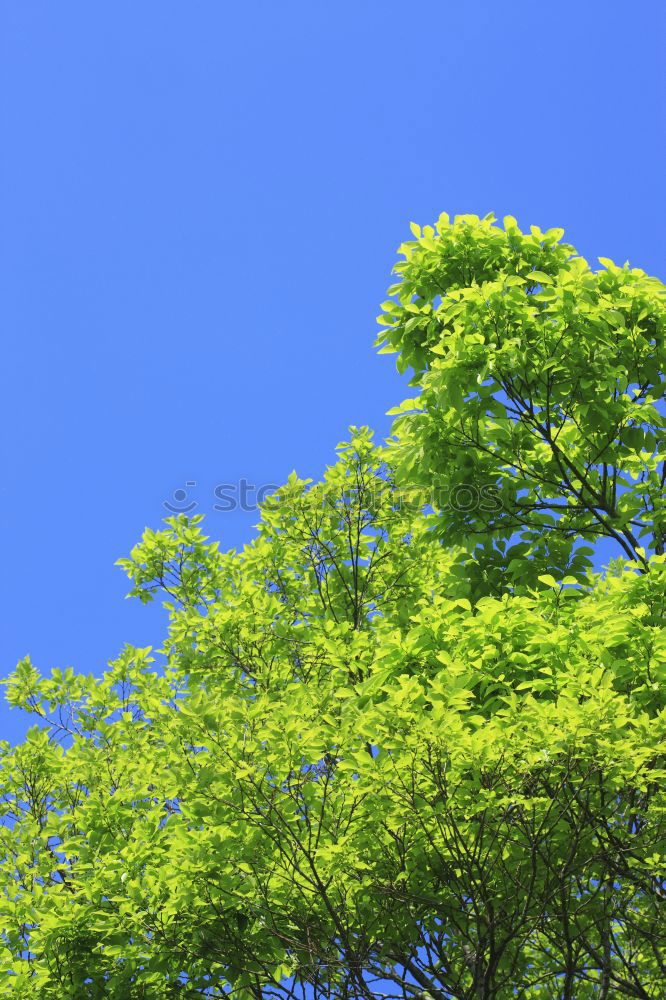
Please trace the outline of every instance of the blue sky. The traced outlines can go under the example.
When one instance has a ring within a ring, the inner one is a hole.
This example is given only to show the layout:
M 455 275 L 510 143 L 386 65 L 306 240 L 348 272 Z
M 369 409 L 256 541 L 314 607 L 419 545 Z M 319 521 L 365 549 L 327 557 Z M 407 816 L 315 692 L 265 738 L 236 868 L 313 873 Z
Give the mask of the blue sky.
M 561 226 L 585 256 L 609 256 L 666 277 L 666 209 L 662 3 L 466 3 L 339 0 L 336 4 L 156 0 L 49 3 L 38 1 L 0 5 L 0 201 L 0 296 L 4 344 L 0 497 L 3 539 L 1 675 L 28 651 L 38 666 L 101 671 L 125 642 L 160 645 L 161 610 L 125 600 L 126 580 L 113 563 L 132 547 L 146 525 L 157 527 L 179 488 L 206 514 L 210 534 L 230 548 L 251 538 L 255 512 L 215 512 L 215 485 L 280 483 L 293 470 L 318 477 L 351 422 L 388 432 L 387 409 L 409 394 L 391 359 L 374 355 L 375 318 L 409 222 L 431 223 L 441 212 L 514 214 L 523 225 Z M 16 737 L 25 727 L 22 716 L 1 709 L 2 736 Z

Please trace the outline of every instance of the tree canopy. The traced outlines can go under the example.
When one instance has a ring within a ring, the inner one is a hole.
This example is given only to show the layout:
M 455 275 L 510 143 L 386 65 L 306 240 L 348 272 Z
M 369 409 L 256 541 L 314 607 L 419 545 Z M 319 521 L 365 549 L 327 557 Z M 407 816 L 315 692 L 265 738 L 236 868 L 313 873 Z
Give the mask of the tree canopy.
M 417 997 L 438 1000 L 660 998 L 666 980 L 664 762 L 666 676 L 663 395 L 664 287 L 644 273 L 607 262 L 594 273 L 555 232 L 521 234 L 516 224 L 466 216 L 414 231 L 384 311 L 384 345 L 412 375 L 419 395 L 398 407 L 392 439 L 378 446 L 367 428 L 353 428 L 320 483 L 292 477 L 264 503 L 256 538 L 240 551 L 224 552 L 204 535 L 200 517 L 176 516 L 145 535 L 123 564 L 135 598 L 164 600 L 170 623 L 160 650 L 126 648 L 101 679 L 58 670 L 45 677 L 26 658 L 6 683 L 9 702 L 35 714 L 36 723 L 20 746 L 2 745 L 2 992 L 21 998 L 324 998 Z M 602 536 L 617 543 L 617 557 L 603 573 L 591 569 L 591 546 Z
M 392 299 L 383 304 L 383 351 L 398 351 L 401 371 L 413 367 L 420 395 L 396 409 L 401 471 L 407 482 L 426 484 L 442 500 L 473 483 L 493 484 L 500 502 L 493 507 L 450 505 L 441 518 L 442 538 L 477 538 L 492 553 L 492 541 L 515 537 L 517 563 L 500 554 L 499 585 L 522 582 L 527 554 L 533 571 L 539 565 L 565 570 L 575 544 L 610 537 L 628 559 L 644 561 L 643 546 L 663 551 L 665 520 L 663 418 L 666 318 L 663 283 L 643 272 L 602 259 L 603 268 L 596 272 L 562 240 L 563 230 L 520 232 L 514 218 L 505 218 L 503 230 L 493 220 L 464 216 L 451 223 L 443 215 L 435 227 L 414 228 L 415 240 L 404 243 Z

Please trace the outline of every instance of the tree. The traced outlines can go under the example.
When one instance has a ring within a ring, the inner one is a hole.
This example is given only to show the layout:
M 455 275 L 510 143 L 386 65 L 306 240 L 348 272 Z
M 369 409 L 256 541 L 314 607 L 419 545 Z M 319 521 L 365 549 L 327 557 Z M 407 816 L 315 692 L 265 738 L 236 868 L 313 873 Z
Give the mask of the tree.
M 263 507 L 258 535 L 243 551 L 223 553 L 202 534 L 201 518 L 171 517 L 160 532 L 148 531 L 123 565 L 142 601 L 163 595 L 171 619 L 157 670 L 148 649 L 127 648 L 101 680 L 56 671 L 46 679 L 25 659 L 7 683 L 9 701 L 35 713 L 39 723 L 16 749 L 3 745 L 3 990 L 20 998 L 261 997 L 365 998 L 381 996 L 501 1000 L 512 998 L 660 997 L 666 972 L 662 902 L 665 887 L 664 762 L 666 667 L 666 555 L 639 549 L 601 574 L 587 570 L 575 543 L 601 535 L 588 508 L 557 514 L 575 535 L 533 518 L 541 468 L 550 467 L 535 445 L 523 447 L 524 486 L 512 492 L 499 459 L 482 470 L 507 505 L 494 513 L 488 545 L 479 542 L 486 512 L 464 515 L 431 491 L 435 485 L 477 482 L 448 461 L 449 398 L 442 389 L 441 425 L 435 409 L 435 362 L 415 366 L 424 397 L 417 417 L 398 416 L 395 442 L 377 448 L 368 429 L 354 430 L 319 484 L 292 477 Z M 625 513 L 645 497 L 660 510 L 650 472 L 615 503 Z M 488 220 L 455 223 L 427 241 L 459 239 L 462 226 L 501 241 Z M 497 416 L 477 415 L 480 442 L 498 440 Z M 619 476 L 629 468 L 623 445 L 611 445 Z M 466 390 L 457 401 L 466 421 L 476 405 Z M 545 561 L 556 550 L 576 575 Z M 612 514 L 621 552 L 624 514 Z
M 640 271 L 602 259 L 603 268 L 595 273 L 570 245 L 561 243 L 563 230 L 522 234 L 513 218 L 506 217 L 504 231 L 489 217 L 462 216 L 452 222 L 443 214 L 435 227 L 413 227 L 415 239 L 400 246 L 405 259 L 396 266 L 400 281 L 389 290 L 395 296 L 383 304 L 383 351 L 399 351 L 399 369 L 413 368 L 420 396 L 399 406 L 395 429 L 401 477 L 411 485 L 421 483 L 441 500 L 461 489 L 473 492 L 479 483 L 492 485 L 500 502 L 490 508 L 475 503 L 461 510 L 450 504 L 441 516 L 440 531 L 446 540 L 477 537 L 497 588 L 533 581 L 539 567 L 568 570 L 576 544 L 610 537 L 625 557 L 644 563 L 643 545 L 663 553 L 666 526 L 664 425 L 666 308 L 664 284 Z M 583 566 L 587 551 L 574 558 L 574 572 Z M 503 546 L 512 535 L 515 545 L 509 557 Z

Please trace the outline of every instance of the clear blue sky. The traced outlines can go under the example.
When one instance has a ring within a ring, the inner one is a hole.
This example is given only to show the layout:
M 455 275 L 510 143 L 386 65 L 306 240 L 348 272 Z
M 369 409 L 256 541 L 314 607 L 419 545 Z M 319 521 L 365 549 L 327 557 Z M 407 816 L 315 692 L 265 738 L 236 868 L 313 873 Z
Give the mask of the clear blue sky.
M 430 223 L 441 211 L 512 214 L 524 225 L 561 226 L 583 254 L 626 260 L 664 277 L 666 254 L 664 19 L 660 2 L 527 3 L 339 0 L 335 3 L 117 0 L 111 3 L 31 1 L 0 5 L 1 163 L 0 297 L 3 328 L 1 510 L 3 539 L 1 675 L 28 651 L 39 667 L 68 666 L 100 672 L 125 642 L 160 645 L 161 611 L 123 600 L 127 581 L 113 563 L 166 514 L 161 504 L 181 488 L 207 517 L 210 533 L 230 548 L 250 539 L 257 514 L 215 512 L 213 490 L 219 483 L 283 481 L 294 466 L 303 475 L 318 476 L 351 422 L 388 432 L 387 409 L 408 394 L 390 359 L 373 354 L 374 320 L 409 220 Z M 20 734 L 24 718 L 1 709 L 2 736 Z

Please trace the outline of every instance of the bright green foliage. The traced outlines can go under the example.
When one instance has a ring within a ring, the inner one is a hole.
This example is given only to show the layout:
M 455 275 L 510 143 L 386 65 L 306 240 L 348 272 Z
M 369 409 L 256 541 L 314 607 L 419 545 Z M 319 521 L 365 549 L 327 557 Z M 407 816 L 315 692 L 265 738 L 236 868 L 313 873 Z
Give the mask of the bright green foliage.
M 320 484 L 294 476 L 264 506 L 256 539 L 241 551 L 223 553 L 202 534 L 200 518 L 171 517 L 161 531 L 148 531 L 123 565 L 142 601 L 162 595 L 171 617 L 158 671 L 149 650 L 126 648 L 102 680 L 57 672 L 47 679 L 24 660 L 6 686 L 9 701 L 35 713 L 38 723 L 22 746 L 2 749 L 2 952 L 0 995 L 39 1000 L 78 998 L 310 997 L 314 998 L 429 997 L 439 1000 L 583 1000 L 626 996 L 661 1000 L 666 973 L 666 926 L 660 908 L 666 888 L 665 760 L 666 710 L 666 555 L 640 553 L 595 576 L 563 548 L 560 554 L 575 576 L 548 559 L 552 526 L 544 525 L 516 558 L 525 568 L 518 582 L 502 563 L 500 543 L 510 546 L 515 527 L 509 517 L 491 538 L 495 562 L 471 530 L 441 509 L 426 515 L 413 484 L 430 489 L 436 442 L 424 422 L 438 417 L 426 408 L 420 422 L 401 419 L 399 446 L 376 448 L 367 429 L 354 430 Z M 530 269 L 553 273 L 568 257 L 554 239 L 548 249 L 527 242 L 521 252 Z M 487 236 L 487 268 L 506 253 L 506 237 L 483 222 L 469 230 Z M 572 528 L 592 540 L 591 511 L 570 514 Z M 425 474 L 406 479 L 419 439 Z M 494 436 L 493 418 L 478 421 L 488 441 Z M 450 418 L 443 392 L 441 423 Z
M 441 535 L 448 540 L 474 539 L 485 543 L 485 556 L 499 585 L 530 583 L 538 565 L 565 571 L 575 542 L 613 538 L 627 558 L 644 560 L 643 546 L 662 551 L 666 528 L 664 427 L 666 288 L 643 272 L 602 259 L 603 269 L 595 273 L 562 239 L 562 230 L 521 232 L 511 216 L 498 228 L 492 217 L 458 216 L 452 224 L 444 214 L 435 227 L 414 228 L 414 239 L 400 246 L 405 259 L 394 268 L 400 276 L 382 316 L 384 351 L 399 351 L 399 369 L 413 368 L 421 394 L 393 412 L 402 413 L 395 423 L 401 479 L 426 486 L 441 507 Z M 492 484 L 499 503 L 492 509 L 477 504 L 461 510 L 445 502 L 463 488 L 476 487 Z M 514 534 L 514 552 L 493 550 L 493 541 Z M 568 564 L 575 576 L 583 564 Z

